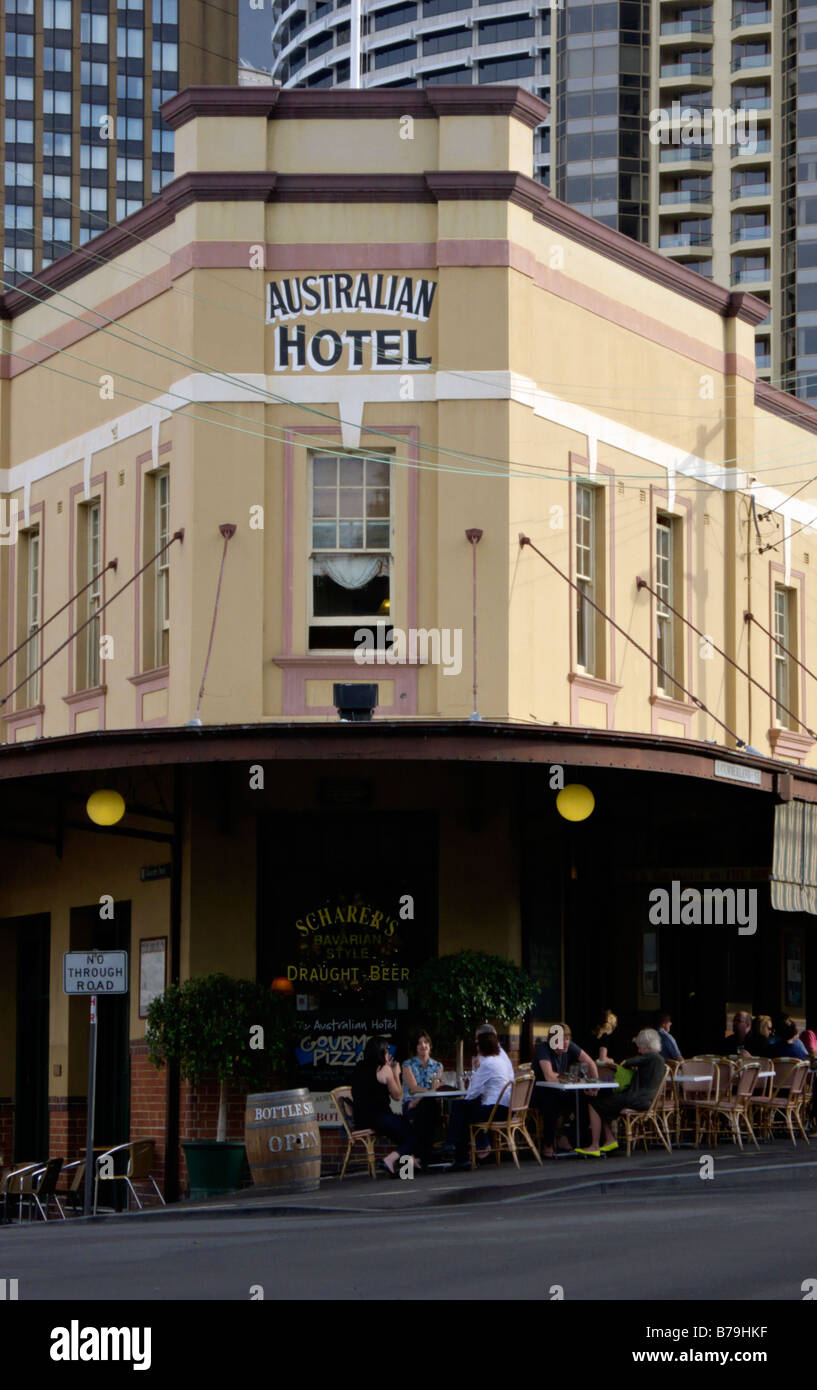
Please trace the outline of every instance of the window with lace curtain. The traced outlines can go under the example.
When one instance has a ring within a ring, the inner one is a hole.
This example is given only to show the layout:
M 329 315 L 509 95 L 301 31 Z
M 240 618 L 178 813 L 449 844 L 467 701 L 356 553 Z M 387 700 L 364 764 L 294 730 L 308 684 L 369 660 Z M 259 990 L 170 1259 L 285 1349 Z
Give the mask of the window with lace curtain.
M 350 650 L 360 645 L 354 634 L 361 627 L 390 629 L 391 506 L 390 463 L 387 455 L 314 453 L 310 462 L 310 579 L 309 650 Z

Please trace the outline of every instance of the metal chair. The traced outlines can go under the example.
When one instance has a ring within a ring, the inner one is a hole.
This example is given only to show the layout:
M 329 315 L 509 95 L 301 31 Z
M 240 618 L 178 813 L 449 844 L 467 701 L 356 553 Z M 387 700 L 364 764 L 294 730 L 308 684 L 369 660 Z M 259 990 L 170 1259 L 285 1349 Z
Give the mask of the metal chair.
M 166 1205 L 151 1170 L 153 1166 L 155 1145 L 153 1139 L 143 1139 L 116 1146 L 99 1155 L 96 1161 L 94 1192 L 94 1215 L 97 1211 L 99 1186 L 100 1182 L 124 1182 L 128 1189 L 128 1209 L 131 1194 L 134 1198 L 140 1211 L 143 1205 L 133 1185 L 135 1181 L 150 1181 L 162 1205 Z M 113 1167 L 112 1159 L 114 1155 L 128 1151 L 128 1162 L 125 1174 L 117 1174 L 106 1170 Z
M 5 1174 L 0 1189 L 3 1206 L 3 1221 L 8 1222 L 8 1197 L 20 1199 L 24 1192 L 30 1192 L 32 1175 L 43 1170 L 42 1162 L 21 1165 Z M 23 1205 L 18 1201 L 21 1211 Z
M 58 1202 L 61 1195 L 74 1215 L 81 1214 L 83 1209 L 83 1195 L 86 1164 L 85 1159 L 80 1159 L 63 1166 L 61 1176 L 65 1177 L 71 1172 L 73 1175 L 67 1188 L 63 1189 L 61 1193 L 55 1193 L 55 1197 Z
M 749 1101 L 757 1090 L 761 1063 L 757 1061 L 748 1061 L 738 1065 L 736 1088 L 733 1095 L 730 1084 L 725 1085 L 715 1100 L 698 1102 L 697 1108 L 708 1122 L 707 1129 L 709 1140 L 716 1143 L 720 1132 L 718 1121 L 723 1118 L 726 1122 L 726 1130 L 742 1150 L 741 1121 L 745 1124 L 752 1142 L 757 1146 L 757 1141 L 748 1111 Z
M 703 1120 L 706 1112 L 700 1109 L 701 1104 L 716 1102 L 719 1097 L 719 1079 L 718 1058 L 697 1059 L 680 1061 L 675 1072 L 674 1080 L 678 1110 L 677 1121 L 677 1139 L 680 1146 L 682 1130 L 687 1128 L 694 1133 L 694 1145 L 698 1146 L 703 1130 Z M 694 1115 L 694 1124 L 684 1126 L 684 1112 L 692 1110 Z M 702 1081 L 694 1082 L 687 1079 L 695 1076 L 704 1077 Z
M 17 1192 L 19 1207 L 19 1221 L 22 1222 L 23 1211 L 27 1210 L 29 1220 L 33 1214 L 39 1213 L 43 1220 L 48 1221 L 48 1207 L 51 1201 L 55 1202 L 61 1219 L 66 1219 L 56 1196 L 56 1186 L 62 1167 L 62 1157 L 49 1159 L 46 1164 L 24 1170 L 20 1174 L 19 1188 Z
M 535 1074 L 529 1068 L 524 1071 L 518 1072 L 513 1082 L 507 1081 L 488 1118 L 470 1126 L 471 1168 L 476 1167 L 476 1135 L 485 1131 L 490 1137 L 498 1166 L 501 1161 L 502 1146 L 506 1145 L 513 1158 L 515 1166 L 519 1168 L 516 1137 L 520 1136 L 531 1150 L 541 1167 L 542 1162 L 539 1152 L 526 1127 L 526 1122 L 535 1080 Z M 504 1105 L 508 1106 L 508 1117 L 502 1121 L 495 1118 L 497 1109 Z
M 621 1111 L 619 1117 L 624 1122 L 626 1154 L 629 1158 L 635 1143 L 643 1141 L 645 1153 L 647 1149 L 648 1127 L 651 1126 L 654 1135 L 668 1152 L 671 1152 L 671 1143 L 668 1129 L 663 1116 L 663 1096 L 670 1073 L 665 1062 L 665 1071 L 661 1082 L 648 1108 L 642 1112 L 628 1108 Z
M 361 1143 L 365 1150 L 369 1174 L 376 1181 L 375 1149 L 376 1137 L 375 1131 L 369 1128 L 355 1129 L 351 1086 L 344 1086 L 333 1089 L 331 1095 L 347 1138 L 347 1147 L 339 1180 L 343 1180 L 351 1153 L 355 1144 Z
M 794 1129 L 796 1123 L 805 1141 L 809 1142 L 805 1129 L 801 1112 L 802 1098 L 809 1068 L 809 1061 L 787 1058 L 775 1058 L 773 1062 L 775 1074 L 771 1084 L 771 1094 L 767 1096 L 751 1096 L 749 1104 L 750 1114 L 758 1113 L 761 1123 L 761 1132 L 764 1138 L 773 1139 L 775 1122 L 786 1129 L 794 1145 L 797 1141 Z

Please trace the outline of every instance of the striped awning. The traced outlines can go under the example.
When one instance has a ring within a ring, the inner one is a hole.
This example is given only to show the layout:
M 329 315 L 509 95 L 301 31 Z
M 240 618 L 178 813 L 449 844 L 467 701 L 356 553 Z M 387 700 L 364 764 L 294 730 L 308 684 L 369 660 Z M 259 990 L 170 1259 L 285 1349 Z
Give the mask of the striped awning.
M 771 889 L 771 905 L 776 910 L 817 914 L 817 806 L 799 800 L 777 805 L 775 810 L 774 849 Z

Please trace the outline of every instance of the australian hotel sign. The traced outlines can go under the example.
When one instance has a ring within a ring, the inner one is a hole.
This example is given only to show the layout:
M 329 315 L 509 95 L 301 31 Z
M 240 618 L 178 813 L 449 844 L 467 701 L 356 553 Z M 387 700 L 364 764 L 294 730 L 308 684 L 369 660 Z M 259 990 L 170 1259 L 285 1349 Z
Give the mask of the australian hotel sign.
M 418 327 L 402 326 L 428 322 L 438 283 L 404 274 L 331 272 L 289 277 L 268 282 L 266 320 L 274 329 L 274 362 L 276 371 L 300 371 L 308 368 L 323 373 L 339 367 L 351 371 L 421 371 L 430 368 L 432 357 L 421 355 L 418 343 Z M 325 319 L 335 316 L 360 315 L 359 322 L 347 327 L 326 326 Z M 383 315 L 399 321 L 401 326 L 382 326 Z

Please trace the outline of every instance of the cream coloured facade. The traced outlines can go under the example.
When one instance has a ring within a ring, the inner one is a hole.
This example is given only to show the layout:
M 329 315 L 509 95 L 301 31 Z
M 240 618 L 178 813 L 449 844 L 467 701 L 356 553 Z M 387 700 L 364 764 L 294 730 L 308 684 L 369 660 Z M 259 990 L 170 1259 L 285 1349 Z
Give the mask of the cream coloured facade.
M 136 978 L 145 941 L 168 937 L 168 979 L 215 971 L 312 983 L 290 948 L 293 923 L 325 896 L 359 892 L 383 902 L 410 891 L 422 907 L 415 954 L 477 946 L 527 961 L 543 988 L 539 1019 L 593 1006 L 611 980 L 632 1012 L 656 1007 L 637 876 L 667 865 L 764 868 L 774 795 L 815 799 L 812 677 L 817 501 L 809 494 L 817 413 L 754 379 L 753 335 L 763 304 L 714 286 L 559 203 L 527 175 L 541 103 L 516 89 L 481 90 L 333 92 L 192 88 L 163 108 L 176 137 L 177 178 L 150 206 L 94 242 L 103 265 L 68 256 L 47 273 L 35 307 L 20 289 L 5 296 L 2 328 L 0 622 L 4 657 L 36 635 L 4 664 L 1 930 L 8 960 L 24 958 L 39 922 L 44 986 L 38 991 L 54 1132 L 70 1134 L 82 1089 L 84 1018 L 60 993 L 61 952 L 87 944 L 102 893 L 123 906 L 116 927 L 131 953 L 134 987 L 120 1029 L 131 1064 L 131 1134 L 151 1132 L 156 1110 L 140 1111 L 144 1024 Z M 428 660 L 427 639 L 405 662 L 359 665 L 357 632 L 384 627 L 461 636 L 461 662 Z M 571 984 L 575 921 L 598 920 L 592 896 L 623 868 L 613 934 Z M 558 824 L 547 769 L 593 785 L 599 809 L 583 841 Z M 771 912 L 748 971 L 713 986 L 718 1009 L 779 969 L 779 933 Z M 371 727 L 338 725 L 333 683 L 377 682 L 380 700 Z M 91 789 L 119 787 L 128 809 L 121 831 L 90 839 L 82 805 Z M 5 985 L 7 1060 L 0 1101 L 13 1111 L 21 1013 L 10 970 Z M 407 1008 L 392 976 L 380 1012 Z M 139 874 L 171 859 L 169 881 Z M 476 569 L 476 707 L 474 711 L 474 561 Z

